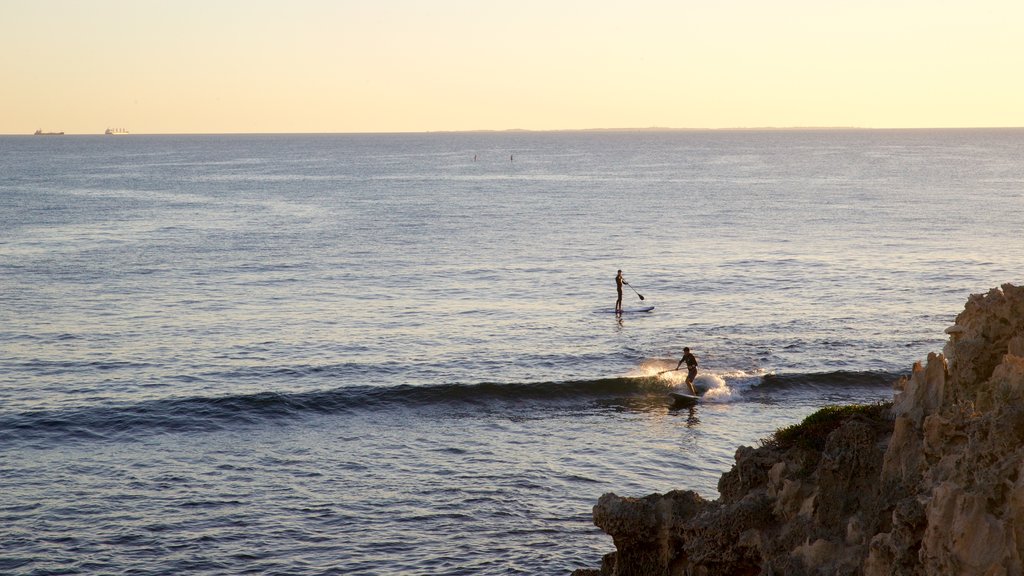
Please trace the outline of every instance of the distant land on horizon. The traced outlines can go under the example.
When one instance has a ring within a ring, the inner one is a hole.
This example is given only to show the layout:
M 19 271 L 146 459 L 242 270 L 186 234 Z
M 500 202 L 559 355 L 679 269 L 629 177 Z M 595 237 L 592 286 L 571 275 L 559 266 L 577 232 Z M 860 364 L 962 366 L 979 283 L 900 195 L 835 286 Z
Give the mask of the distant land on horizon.
M 143 136 L 255 135 L 340 135 L 403 134 L 435 134 L 528 133 L 565 133 L 580 132 L 603 133 L 648 132 L 677 132 L 804 131 L 883 131 L 970 130 L 1012 130 L 1024 128 L 1024 126 L 903 127 L 886 127 L 882 128 L 854 126 L 764 126 L 713 128 L 679 128 L 652 126 L 647 127 L 597 128 L 533 129 L 514 128 L 504 129 L 430 130 L 419 131 L 311 132 L 190 132 L 160 132 L 156 133 L 136 132 L 120 135 Z M 74 132 L 56 131 L 40 134 L 49 136 L 105 136 L 103 132 Z M 2 136 L 31 136 L 39 134 L 27 133 L 6 133 Z

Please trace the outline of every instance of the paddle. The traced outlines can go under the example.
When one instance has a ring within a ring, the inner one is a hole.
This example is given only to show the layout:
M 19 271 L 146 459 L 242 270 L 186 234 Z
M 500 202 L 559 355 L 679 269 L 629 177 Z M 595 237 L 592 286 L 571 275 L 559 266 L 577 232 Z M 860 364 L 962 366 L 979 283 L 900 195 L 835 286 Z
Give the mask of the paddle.
M 673 371 L 678 371 L 680 370 L 678 367 L 677 369 L 673 369 L 662 371 L 657 373 L 656 376 L 660 376 L 662 374 Z
M 627 283 L 630 287 L 638 296 L 641 301 L 643 301 L 645 300 L 644 296 L 637 291 L 633 286 Z

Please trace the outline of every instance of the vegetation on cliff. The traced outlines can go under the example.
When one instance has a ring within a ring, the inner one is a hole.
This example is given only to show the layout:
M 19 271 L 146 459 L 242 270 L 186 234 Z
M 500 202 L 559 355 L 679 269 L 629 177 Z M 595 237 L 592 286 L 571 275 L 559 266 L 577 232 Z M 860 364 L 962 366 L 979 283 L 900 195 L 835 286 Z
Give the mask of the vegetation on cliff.
M 779 429 L 771 436 L 761 440 L 761 446 L 783 450 L 793 447 L 799 447 L 819 452 L 823 450 L 829 435 L 847 421 L 854 418 L 877 423 L 889 421 L 888 413 L 892 406 L 892 402 L 862 405 L 834 405 L 826 406 L 810 415 L 800 423 Z

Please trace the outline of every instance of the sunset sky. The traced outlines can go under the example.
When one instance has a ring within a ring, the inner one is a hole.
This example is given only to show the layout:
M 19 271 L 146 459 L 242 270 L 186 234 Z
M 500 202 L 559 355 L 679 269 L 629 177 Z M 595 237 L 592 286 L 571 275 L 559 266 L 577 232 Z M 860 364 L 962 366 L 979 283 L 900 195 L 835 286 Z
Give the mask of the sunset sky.
M 695 128 L 847 126 L 870 127 L 1024 127 L 1024 3 L 1019 0 L 859 0 L 853 3 L 818 0 L 513 0 L 0 0 L 0 134 L 26 134 L 38 129 L 93 134 L 113 126 L 137 133 L 347 132 L 660 127 Z

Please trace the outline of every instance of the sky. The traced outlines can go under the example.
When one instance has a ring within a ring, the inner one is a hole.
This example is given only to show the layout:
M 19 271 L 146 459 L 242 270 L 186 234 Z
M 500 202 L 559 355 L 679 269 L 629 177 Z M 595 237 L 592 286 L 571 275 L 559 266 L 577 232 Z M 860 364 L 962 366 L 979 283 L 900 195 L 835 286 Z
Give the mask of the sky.
M 520 129 L 840 127 L 844 128 L 1024 127 L 1024 3 L 1020 0 L 281 0 L 0 0 L 0 134 L 27 134 L 37 130 L 92 134 L 119 127 L 134 133 L 231 133 L 404 132 Z

